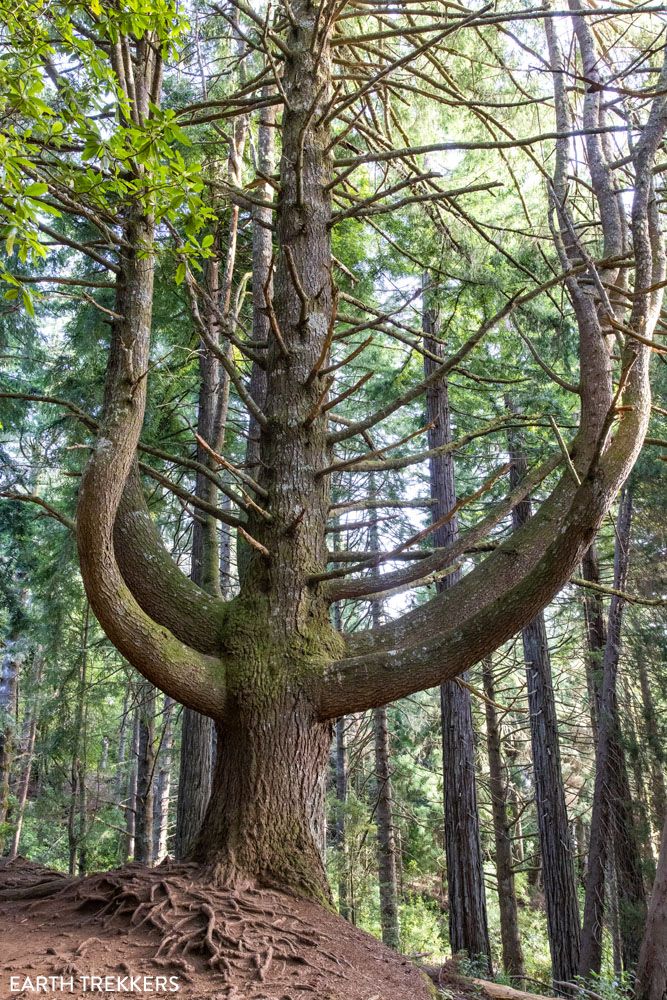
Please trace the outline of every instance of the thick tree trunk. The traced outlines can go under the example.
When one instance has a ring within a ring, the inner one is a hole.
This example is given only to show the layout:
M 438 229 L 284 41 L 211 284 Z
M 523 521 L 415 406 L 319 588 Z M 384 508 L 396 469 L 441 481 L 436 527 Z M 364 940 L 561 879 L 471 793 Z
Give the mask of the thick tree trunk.
M 573 848 L 562 776 L 557 715 L 544 613 L 540 612 L 521 632 L 526 669 L 537 818 L 553 979 L 556 985 L 573 982 L 578 972 L 580 940 L 580 921 Z M 516 484 L 525 474 L 526 464 L 518 441 L 510 437 L 509 443 L 511 483 Z M 515 507 L 512 516 L 515 529 L 526 524 L 531 516 L 531 504 L 528 499 Z
M 522 978 L 525 974 L 523 954 L 518 924 L 518 912 L 512 852 L 511 825 L 507 807 L 507 787 L 504 779 L 500 728 L 496 706 L 492 658 L 483 660 L 483 681 L 486 700 L 485 704 L 489 769 L 489 781 L 494 830 L 496 868 L 500 914 L 500 928 L 504 970 L 514 978 Z
M 220 724 L 220 737 L 211 798 L 205 821 L 193 856 L 196 860 L 214 862 L 216 878 L 232 883 L 246 873 L 268 884 L 286 885 L 322 901 L 330 899 L 321 851 L 324 804 L 323 777 L 328 759 L 331 736 L 331 725 L 316 722 L 309 704 L 294 695 L 266 702 L 261 698 L 253 705 L 251 699 L 239 701 Z M 257 680 L 261 678 L 261 668 L 258 664 Z
M 641 947 L 636 979 L 636 1000 L 663 1000 L 667 995 L 667 819 L 662 834 L 661 849 L 647 917 L 645 933 Z
M 452 680 L 441 686 L 441 716 L 443 759 L 445 847 L 446 853 L 450 944 L 453 955 L 464 951 L 472 958 L 483 958 L 490 972 L 491 956 L 486 907 L 483 864 L 481 851 L 476 789 L 475 745 L 470 691 Z M 426 407 L 429 448 L 439 448 L 453 440 L 447 382 L 442 378 L 431 385 L 426 394 Z M 444 453 L 430 459 L 431 496 L 435 501 L 432 507 L 432 519 L 437 521 L 453 510 L 456 504 L 455 474 L 452 453 Z M 424 343 L 427 350 L 439 357 L 444 357 L 444 345 L 438 340 L 439 326 L 437 311 L 430 304 L 429 280 L 426 274 L 423 280 L 423 315 Z M 455 514 L 433 532 L 433 545 L 447 547 L 458 538 L 458 522 Z M 438 581 L 437 588 L 440 593 L 455 585 L 461 574 L 456 571 Z M 424 370 L 427 378 L 435 369 L 437 362 L 425 355 Z

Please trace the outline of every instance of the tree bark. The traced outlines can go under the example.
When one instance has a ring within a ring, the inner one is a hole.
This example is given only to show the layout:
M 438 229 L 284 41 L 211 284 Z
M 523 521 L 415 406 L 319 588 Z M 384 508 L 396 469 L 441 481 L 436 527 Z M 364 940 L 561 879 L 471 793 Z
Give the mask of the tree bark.
M 663 1000 L 667 994 L 667 819 L 662 834 L 661 849 L 647 917 L 645 933 L 642 942 L 636 979 L 636 1000 Z
M 473 959 L 483 958 L 490 972 L 491 960 L 477 804 L 475 747 L 470 690 L 452 680 L 440 686 L 443 763 L 444 817 L 450 943 L 453 955 L 464 951 Z M 443 379 L 431 384 L 426 394 L 426 411 L 429 448 L 438 448 L 453 440 L 447 381 Z M 452 453 L 444 453 L 430 459 L 430 493 L 433 500 L 432 518 L 435 522 L 454 510 L 456 503 L 455 475 Z M 440 340 L 438 314 L 432 303 L 432 294 L 428 288 L 429 278 L 425 275 L 423 281 L 423 311 L 424 347 L 432 354 L 444 358 L 444 346 Z M 455 542 L 458 536 L 458 519 L 454 513 L 451 518 L 433 531 L 433 545 L 445 547 Z M 461 573 L 457 570 L 437 581 L 438 592 L 443 592 L 457 584 Z M 425 355 L 424 370 L 427 378 L 436 370 L 438 362 Z
M 137 710 L 139 718 L 135 841 L 135 860 L 148 865 L 152 864 L 152 841 L 154 810 L 154 776 L 156 759 L 155 754 L 155 722 L 156 688 L 149 682 L 144 681 L 141 685 Z
M 31 778 L 40 708 L 39 703 L 39 687 L 41 680 L 43 668 L 42 652 L 38 649 L 33 658 L 33 682 L 36 693 L 32 704 L 28 710 L 24 721 L 21 751 L 21 762 L 17 784 L 16 799 L 17 797 L 16 811 L 12 821 L 13 828 L 11 834 L 9 857 L 14 858 L 18 855 Z
M 580 921 L 573 848 L 562 776 L 558 722 L 544 613 L 540 612 L 521 632 L 526 669 L 537 818 L 553 979 L 556 985 L 573 982 L 578 970 L 580 941 Z M 517 439 L 509 435 L 510 479 L 518 482 L 525 474 L 525 459 Z M 515 529 L 527 524 L 532 517 L 531 504 L 529 498 L 516 507 L 512 515 Z
M 485 705 L 489 770 L 489 782 L 494 829 L 495 857 L 500 915 L 500 928 L 504 968 L 506 973 L 515 978 L 521 979 L 525 974 L 524 960 L 518 923 L 518 912 L 512 852 L 511 823 L 508 815 L 506 782 L 503 776 L 503 767 L 500 726 L 495 701 L 495 691 L 492 658 L 483 660 L 483 681 L 486 700 Z
M 15 748 L 18 681 L 20 661 L 16 645 L 18 636 L 12 633 L 6 641 L 1 663 L 0 688 L 0 854 L 3 853 L 5 836 L 2 830 L 8 819 L 10 783 L 10 777 Z
M 613 837 L 618 892 L 620 927 L 623 949 L 623 961 L 626 969 L 636 967 L 645 911 L 645 901 L 627 770 L 620 729 L 617 695 L 617 680 L 624 601 L 615 594 L 610 603 L 603 659 L 601 684 L 598 699 L 598 739 L 596 749 L 596 767 L 586 885 L 580 968 L 579 973 L 584 979 L 600 972 L 602 957 L 602 939 L 604 918 L 605 876 L 609 844 Z M 632 506 L 631 492 L 626 486 L 622 492 L 617 522 L 614 568 L 614 590 L 623 591 L 626 585 L 628 567 Z
M 335 759 L 335 783 L 337 808 L 335 826 L 335 842 L 338 855 L 339 872 L 338 881 L 338 906 L 340 915 L 354 924 L 354 914 L 351 904 L 350 881 L 351 876 L 348 847 L 346 833 L 345 811 L 347 800 L 347 787 L 348 773 L 346 719 L 344 717 L 336 720 L 335 731 L 336 746 Z
M 654 698 L 651 687 L 645 658 L 641 654 L 635 659 L 640 682 L 645 733 L 650 753 L 651 778 L 650 787 L 652 817 L 654 828 L 659 832 L 667 816 L 667 793 L 665 781 L 665 752 L 659 730 L 655 707 Z
M 400 936 L 398 906 L 397 852 L 394 825 L 390 757 L 390 746 L 386 706 L 373 711 L 376 794 L 377 798 L 376 814 L 380 903 L 380 918 L 383 943 L 397 951 L 400 947 Z
M 202 316 L 208 332 L 207 343 L 202 339 L 199 346 L 199 369 L 200 377 L 197 428 L 198 437 L 218 454 L 222 453 L 226 427 L 230 385 L 228 375 L 211 345 L 223 350 L 231 359 L 231 342 L 221 344 L 221 335 L 232 321 L 230 309 L 238 230 L 239 208 L 233 204 L 228 227 L 225 265 L 221 279 L 218 259 L 222 249 L 219 230 L 214 244 L 216 255 L 206 266 L 206 301 Z M 214 726 L 210 717 L 193 711 L 186 706 L 183 711 L 179 785 L 175 845 L 176 857 L 185 858 L 192 847 L 200 830 L 210 796 L 213 758 Z M 193 520 L 191 576 L 194 583 L 214 597 L 222 597 L 221 575 L 226 572 L 225 588 L 228 584 L 229 567 L 222 568 L 218 521 L 211 515 L 199 510 Z M 227 168 L 229 184 L 242 186 L 242 161 L 247 125 L 244 117 L 234 123 Z M 195 486 L 195 495 L 215 507 L 218 494 L 215 484 L 202 472 L 197 472 Z M 205 447 L 197 442 L 197 461 L 214 472 L 216 464 Z
M 130 769 L 127 776 L 127 791 L 125 811 L 125 819 L 126 829 L 124 850 L 125 854 L 123 861 L 135 859 L 137 807 L 138 772 L 139 750 L 139 732 L 140 728 L 139 709 L 135 708 L 133 718 L 130 757 Z
M 163 729 L 158 751 L 158 765 L 154 796 L 155 806 L 154 810 L 152 855 L 154 863 L 158 864 L 168 855 L 169 819 L 169 813 L 171 789 L 171 773 L 174 738 L 173 733 L 173 719 L 174 701 L 165 695 L 163 704 L 162 721 Z

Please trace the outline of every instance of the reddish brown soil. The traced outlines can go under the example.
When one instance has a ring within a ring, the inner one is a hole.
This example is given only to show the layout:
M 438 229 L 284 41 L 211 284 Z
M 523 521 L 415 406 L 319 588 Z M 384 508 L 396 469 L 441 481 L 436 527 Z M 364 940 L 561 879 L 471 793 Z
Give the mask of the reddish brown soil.
M 207 1000 L 427 1000 L 434 994 L 426 978 L 414 965 L 332 913 L 315 904 L 278 892 L 248 885 L 227 889 L 212 888 L 196 866 L 168 865 L 149 870 L 137 865 L 80 880 L 61 879 L 54 884 L 54 873 L 21 859 L 0 865 L 0 999 L 46 995 L 29 988 L 22 993 L 10 990 L 10 976 L 29 977 L 34 988 L 37 976 L 74 978 L 74 989 L 56 993 L 48 979 L 49 996 L 180 996 Z M 15 901 L 1 898 L 16 891 L 49 892 L 46 898 Z M 179 994 L 168 992 L 169 982 L 157 989 L 156 977 L 178 976 Z M 80 976 L 112 976 L 95 992 Z M 129 976 L 142 977 L 131 992 L 129 978 L 122 990 L 115 982 Z

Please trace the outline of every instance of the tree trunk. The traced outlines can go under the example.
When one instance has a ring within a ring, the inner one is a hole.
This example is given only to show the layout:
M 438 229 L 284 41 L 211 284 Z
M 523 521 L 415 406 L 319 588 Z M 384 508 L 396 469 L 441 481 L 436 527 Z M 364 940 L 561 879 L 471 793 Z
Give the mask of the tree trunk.
M 386 706 L 373 711 L 373 722 L 377 805 L 376 810 L 381 931 L 383 943 L 397 950 L 400 946 L 398 903 L 397 858 L 393 814 L 393 802 L 390 760 L 390 747 Z
M 139 745 L 139 733 L 140 729 L 139 710 L 137 706 L 133 714 L 133 720 L 130 759 L 130 768 L 127 778 L 127 792 L 125 814 L 126 831 L 125 840 L 125 856 L 123 860 L 135 860 L 136 838 L 137 804 Z
M 18 855 L 34 757 L 36 737 L 39 718 L 39 686 L 41 681 L 43 665 L 41 651 L 36 652 L 33 662 L 34 676 L 33 685 L 36 693 L 31 707 L 28 711 L 24 722 L 21 752 L 21 761 L 16 794 L 17 801 L 9 852 L 9 857 L 14 858 Z
M 667 995 L 667 818 L 662 835 L 662 842 L 655 880 L 652 891 L 644 935 L 641 947 L 636 979 L 636 1000 L 663 1000 Z
M 354 914 L 351 906 L 349 854 L 346 833 L 345 811 L 347 800 L 347 783 L 348 773 L 347 750 L 346 719 L 343 717 L 336 720 L 335 731 L 336 736 L 335 773 L 336 802 L 337 806 L 335 828 L 335 842 L 338 855 L 339 874 L 338 879 L 338 906 L 340 915 L 354 924 Z
M 377 845 L 381 928 L 383 944 L 398 950 L 400 946 L 400 934 L 398 904 L 398 868 L 400 863 L 397 857 L 394 823 L 394 813 L 390 757 L 390 743 L 386 705 L 373 710 L 372 722 L 374 741 Z M 376 507 L 370 506 L 369 546 L 371 551 L 378 551 L 380 546 Z M 375 600 L 371 602 L 371 619 L 374 627 L 380 627 L 383 618 L 381 601 Z M 377 484 L 375 474 L 371 472 L 369 478 L 369 494 L 372 505 L 377 498 Z
M 210 804 L 193 856 L 195 860 L 214 862 L 219 880 L 233 883 L 247 871 L 268 884 L 287 886 L 329 903 L 330 898 L 321 851 L 324 801 L 322 777 L 328 760 L 331 735 L 331 725 L 316 722 L 308 704 L 295 696 L 278 699 L 268 706 L 240 702 L 220 724 L 219 746 Z
M 521 632 L 526 668 L 536 806 L 548 933 L 554 983 L 572 983 L 578 972 L 580 940 L 580 922 L 573 849 L 562 776 L 557 715 L 544 613 L 540 612 Z M 525 475 L 526 463 L 518 441 L 509 435 L 510 481 L 514 485 Z M 518 505 L 512 512 L 514 528 L 526 524 L 531 517 L 531 502 L 527 500 Z
M 171 788 L 171 772 L 174 737 L 173 736 L 173 717 L 174 703 L 172 699 L 165 695 L 163 705 L 163 725 L 162 736 L 158 751 L 158 765 L 154 796 L 153 844 L 152 851 L 154 863 L 158 864 L 168 855 L 169 817 L 169 811 Z
M 500 915 L 500 927 L 504 971 L 515 979 L 526 975 L 518 923 L 518 912 L 512 853 L 511 826 L 507 808 L 507 789 L 503 774 L 500 728 L 496 706 L 492 658 L 483 660 L 483 680 L 486 699 L 485 704 L 489 769 L 489 782 L 494 829 L 495 855 Z
M 232 321 L 231 301 L 238 231 L 239 207 L 232 203 L 226 241 L 226 254 L 222 277 L 219 266 L 223 240 L 218 229 L 215 245 L 216 255 L 206 266 L 206 299 L 202 316 L 208 336 L 200 341 L 199 356 L 200 381 L 197 428 L 198 437 L 218 454 L 222 452 L 226 428 L 230 388 L 229 377 L 215 349 L 224 351 L 229 361 L 232 357 L 232 342 L 221 342 L 221 336 Z M 183 715 L 175 846 L 176 858 L 187 856 L 199 832 L 210 796 L 215 734 L 212 719 L 184 707 Z M 225 545 L 221 548 L 217 518 L 200 510 L 194 515 L 191 576 L 194 583 L 213 596 L 222 597 L 221 577 L 226 591 L 229 585 L 230 538 L 225 536 Z M 227 181 L 238 188 L 242 186 L 243 155 L 248 121 L 242 116 L 235 120 L 230 138 L 227 171 Z M 195 495 L 213 506 L 217 503 L 218 490 L 210 478 L 198 471 L 195 484 Z M 197 461 L 213 471 L 217 465 L 206 448 L 198 441 Z M 232 16 L 238 19 L 238 10 Z
M 658 726 L 653 693 L 652 693 L 645 657 L 640 654 L 635 660 L 640 682 L 645 733 L 650 755 L 651 779 L 650 783 L 651 793 L 651 806 L 653 825 L 656 830 L 660 831 L 667 816 L 667 793 L 665 781 L 665 751 Z
M 620 652 L 622 618 L 624 601 L 614 594 L 610 603 L 602 667 L 602 677 L 598 700 L 598 739 L 596 749 L 596 768 L 585 896 L 580 968 L 579 973 L 584 979 L 600 972 L 602 957 L 602 941 L 604 920 L 605 874 L 609 844 L 614 841 L 620 926 L 623 949 L 623 960 L 626 970 L 636 966 L 645 911 L 645 903 L 628 776 L 620 730 L 617 696 L 617 677 Z M 614 588 L 620 592 L 625 588 L 628 566 L 632 505 L 631 494 L 627 486 L 622 493 L 617 522 L 614 573 Z
M 5 836 L 2 831 L 8 819 L 10 776 L 14 754 L 16 734 L 16 718 L 19 666 L 20 662 L 16 645 L 17 636 L 12 634 L 6 641 L 1 663 L 0 684 L 0 854 L 3 853 Z
M 154 805 L 155 739 L 155 723 L 156 689 L 150 682 L 144 681 L 141 686 L 138 709 L 139 725 L 135 847 L 135 860 L 150 865 L 152 861 L 152 841 Z
M 441 716 L 443 760 L 445 848 L 446 852 L 450 943 L 453 955 L 465 951 L 471 958 L 482 959 L 491 971 L 491 954 L 486 909 L 483 863 L 481 852 L 476 788 L 475 745 L 470 691 L 453 680 L 441 686 Z M 436 522 L 453 510 L 456 504 L 455 474 L 452 454 L 447 452 L 430 458 L 430 492 L 433 499 L 432 518 Z M 426 408 L 429 448 L 439 448 L 452 440 L 452 433 L 447 380 L 439 379 L 426 392 Z M 444 356 L 444 345 L 438 340 L 439 326 L 438 311 L 430 306 L 429 279 L 425 274 L 423 281 L 423 313 L 424 345 L 428 351 L 440 357 Z M 433 531 L 433 545 L 446 547 L 456 541 L 458 534 L 458 519 L 454 516 Z M 457 570 L 437 581 L 438 593 L 455 585 L 461 576 Z M 425 355 L 424 370 L 427 378 L 437 368 L 437 362 Z

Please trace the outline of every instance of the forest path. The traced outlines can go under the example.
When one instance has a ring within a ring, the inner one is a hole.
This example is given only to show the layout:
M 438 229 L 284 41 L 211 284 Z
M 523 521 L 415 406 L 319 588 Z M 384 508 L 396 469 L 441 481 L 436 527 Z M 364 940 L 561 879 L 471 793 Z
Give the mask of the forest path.
M 120 870 L 72 881 L 62 878 L 63 886 L 42 900 L 0 901 L 0 1000 L 38 996 L 176 996 L 208 1000 L 429 1000 L 433 993 L 424 975 L 410 962 L 334 914 L 313 903 L 274 891 L 247 886 L 230 891 L 216 890 L 196 876 L 201 874 L 195 866 L 177 865 L 150 869 L 131 864 Z M 0 863 L 0 889 L 14 890 L 54 882 L 55 873 L 19 858 L 14 863 Z

